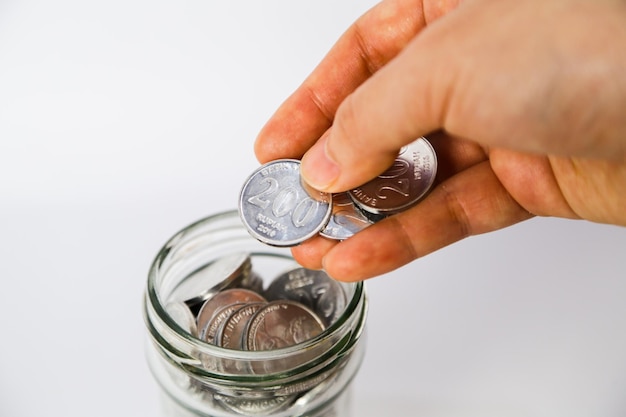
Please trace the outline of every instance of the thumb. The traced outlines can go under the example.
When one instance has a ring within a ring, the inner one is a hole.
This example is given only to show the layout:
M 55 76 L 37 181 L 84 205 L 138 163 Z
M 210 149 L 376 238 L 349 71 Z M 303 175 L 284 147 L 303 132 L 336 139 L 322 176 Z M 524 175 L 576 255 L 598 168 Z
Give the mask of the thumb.
M 315 188 L 327 192 L 339 192 L 354 188 L 367 182 L 387 169 L 394 161 L 400 148 L 419 138 L 442 128 L 446 112 L 446 98 L 455 76 L 451 67 L 437 68 L 432 63 L 445 61 L 432 56 L 436 54 L 445 55 L 445 51 L 432 49 L 432 42 L 422 42 L 419 34 L 402 52 L 345 98 L 338 108 L 332 125 L 312 147 L 302 157 L 302 175 L 305 181 Z

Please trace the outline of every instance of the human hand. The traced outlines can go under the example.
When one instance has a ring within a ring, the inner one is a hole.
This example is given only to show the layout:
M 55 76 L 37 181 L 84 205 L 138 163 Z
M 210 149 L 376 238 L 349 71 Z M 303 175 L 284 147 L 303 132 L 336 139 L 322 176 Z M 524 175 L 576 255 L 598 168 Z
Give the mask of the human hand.
M 436 185 L 428 197 L 407 211 L 389 217 L 340 243 L 319 236 L 291 249 L 296 260 L 308 268 L 324 268 L 332 277 L 349 282 L 383 274 L 465 237 L 500 229 L 534 216 L 557 216 L 626 226 L 626 2 L 614 0 L 486 1 L 385 0 L 360 17 L 346 32 L 302 85 L 288 98 L 260 132 L 254 147 L 260 163 L 279 158 L 302 158 L 302 176 L 310 184 L 323 191 L 338 192 L 357 187 L 386 170 L 401 147 L 421 136 L 427 136 L 437 151 L 439 168 Z

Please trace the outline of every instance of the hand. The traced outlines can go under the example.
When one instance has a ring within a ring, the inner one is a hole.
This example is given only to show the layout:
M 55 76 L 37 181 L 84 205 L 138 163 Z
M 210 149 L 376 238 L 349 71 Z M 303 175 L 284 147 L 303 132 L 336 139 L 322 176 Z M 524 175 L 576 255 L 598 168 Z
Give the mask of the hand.
M 391 164 L 400 147 L 426 135 L 437 151 L 439 166 L 436 185 L 426 199 L 405 212 L 388 217 L 341 243 L 317 236 L 292 250 L 295 259 L 307 268 L 323 268 L 337 280 L 353 281 L 380 275 L 470 235 L 494 231 L 540 214 L 626 226 L 626 2 L 616 0 L 486 1 L 385 0 L 363 15 L 348 29 L 314 71 L 282 105 L 259 134 L 254 148 L 260 163 L 279 158 L 302 158 L 302 178 L 322 191 L 337 192 L 355 188 L 381 173 Z

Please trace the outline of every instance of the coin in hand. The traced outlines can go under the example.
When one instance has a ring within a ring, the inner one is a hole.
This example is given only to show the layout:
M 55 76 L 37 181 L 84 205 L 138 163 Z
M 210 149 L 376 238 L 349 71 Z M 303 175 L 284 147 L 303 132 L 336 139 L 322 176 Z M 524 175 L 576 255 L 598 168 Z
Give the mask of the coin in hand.
M 348 194 L 356 206 L 363 211 L 366 215 L 371 214 L 368 218 L 377 220 L 383 217 L 403 211 L 411 207 L 426 196 L 434 182 L 437 169 L 437 160 L 435 152 L 431 144 L 424 137 L 419 139 L 402 148 L 391 167 L 377 177 L 355 189 L 350 190 Z
M 356 208 L 351 198 L 349 197 L 347 192 L 333 194 L 332 203 L 332 213 L 328 223 L 320 232 L 320 235 L 332 239 L 339 240 L 343 240 L 348 238 L 372 224 L 372 222 L 366 215 Z
M 240 193 L 239 204 L 239 213 L 242 221 L 251 235 L 260 241 L 269 245 L 283 247 L 295 246 L 316 235 L 323 229 L 328 222 L 332 211 L 332 195 L 327 193 L 315 190 L 302 181 L 300 174 L 300 161 L 292 159 L 281 159 L 264 164 L 253 172 L 246 181 Z

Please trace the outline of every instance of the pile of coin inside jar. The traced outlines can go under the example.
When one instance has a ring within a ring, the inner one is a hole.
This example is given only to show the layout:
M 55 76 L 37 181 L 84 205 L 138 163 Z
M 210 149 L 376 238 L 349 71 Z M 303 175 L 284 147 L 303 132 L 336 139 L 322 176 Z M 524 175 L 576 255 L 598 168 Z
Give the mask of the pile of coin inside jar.
M 295 246 L 318 234 L 331 239 L 344 240 L 383 218 L 408 209 L 424 198 L 430 190 L 434 182 L 437 169 L 437 159 L 432 145 L 423 137 L 402 148 L 391 167 L 374 179 L 361 186 L 343 193 L 330 194 L 314 190 L 302 181 L 300 175 L 300 161 L 293 159 L 280 159 L 264 164 L 252 173 L 244 183 L 239 197 L 239 215 L 250 234 L 258 240 L 269 245 L 283 247 Z
M 193 274 L 174 289 L 166 306 L 167 313 L 186 331 L 204 341 L 224 348 L 255 351 L 276 349 L 293 345 L 313 338 L 334 322 L 345 308 L 346 296 L 340 285 L 323 272 L 296 267 L 276 276 L 265 289 L 261 277 L 254 271 L 250 255 L 246 253 L 234 253 L 220 258 Z

